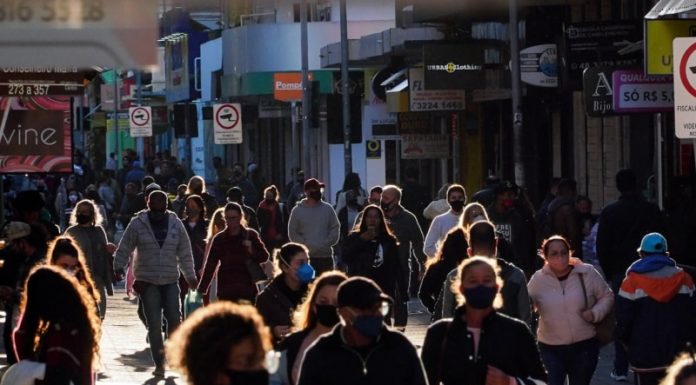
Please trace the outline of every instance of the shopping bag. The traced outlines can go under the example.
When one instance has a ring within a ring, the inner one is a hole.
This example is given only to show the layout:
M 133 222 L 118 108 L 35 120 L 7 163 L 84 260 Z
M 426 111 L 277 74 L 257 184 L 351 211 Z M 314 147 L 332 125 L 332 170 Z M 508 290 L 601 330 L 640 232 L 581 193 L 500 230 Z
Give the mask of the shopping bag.
M 184 299 L 184 317 L 187 318 L 196 310 L 204 305 L 203 302 L 203 298 L 201 294 L 197 290 L 191 289 L 187 293 Z

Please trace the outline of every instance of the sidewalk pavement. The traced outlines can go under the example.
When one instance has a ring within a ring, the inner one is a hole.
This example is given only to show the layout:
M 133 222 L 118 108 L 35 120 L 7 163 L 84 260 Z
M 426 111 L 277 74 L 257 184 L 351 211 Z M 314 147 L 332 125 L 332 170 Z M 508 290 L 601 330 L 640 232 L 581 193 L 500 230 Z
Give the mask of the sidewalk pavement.
M 137 304 L 134 299 L 128 298 L 122 284 L 115 288 L 114 296 L 107 298 L 107 313 L 102 329 L 102 334 L 100 350 L 101 362 L 97 385 L 163 385 L 186 385 L 181 376 L 171 370 L 167 370 L 165 379 L 152 377 L 154 368 L 150 356 L 149 346 L 146 342 L 146 330 L 137 316 Z M 406 335 L 416 347 L 420 350 L 431 317 L 417 299 L 409 301 L 409 324 L 406 330 Z M 598 366 L 591 385 L 615 385 L 619 384 L 608 378 L 612 366 L 613 348 L 604 348 L 601 353 Z M 3 346 L 0 338 L 0 373 L 6 369 L 6 359 Z M 4 318 L 0 318 L 0 330 L 4 322 Z M 634 380 L 629 378 L 630 384 Z

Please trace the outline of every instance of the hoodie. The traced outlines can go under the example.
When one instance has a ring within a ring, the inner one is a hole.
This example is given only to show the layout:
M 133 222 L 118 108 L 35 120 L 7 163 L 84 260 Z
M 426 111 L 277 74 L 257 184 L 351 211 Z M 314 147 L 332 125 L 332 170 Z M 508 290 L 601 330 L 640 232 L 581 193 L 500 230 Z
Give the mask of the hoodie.
M 671 259 L 663 255 L 651 255 L 634 262 L 629 268 L 621 286 L 616 302 L 617 316 L 617 337 L 628 347 L 629 361 L 633 366 L 640 368 L 651 368 L 668 366 L 677 354 L 685 348 L 687 342 L 694 342 L 694 320 L 696 320 L 696 301 L 694 301 L 694 284 L 692 278 Z
M 307 204 L 307 199 L 303 199 L 293 208 L 289 218 L 288 228 L 289 238 L 292 242 L 296 242 L 308 246 L 310 258 L 333 258 L 333 251 L 332 247 L 338 243 L 340 236 L 340 225 L 336 213 L 331 205 L 321 200 L 316 206 L 311 206 Z

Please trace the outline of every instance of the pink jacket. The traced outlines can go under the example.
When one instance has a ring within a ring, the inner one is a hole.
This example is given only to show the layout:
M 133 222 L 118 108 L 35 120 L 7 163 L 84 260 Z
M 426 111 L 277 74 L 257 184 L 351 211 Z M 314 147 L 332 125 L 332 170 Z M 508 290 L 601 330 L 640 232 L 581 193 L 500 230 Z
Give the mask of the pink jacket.
M 533 275 L 528 284 L 528 290 L 530 298 L 539 313 L 538 341 L 550 345 L 566 345 L 589 339 L 596 335 L 594 325 L 585 321 L 581 315 L 586 306 L 580 279 L 584 279 L 589 305 L 596 321 L 603 319 L 610 311 L 614 303 L 614 296 L 608 285 L 592 265 L 584 263 L 577 259 L 571 258 L 571 263 L 574 267 L 569 276 L 564 282 L 559 281 L 547 264 Z

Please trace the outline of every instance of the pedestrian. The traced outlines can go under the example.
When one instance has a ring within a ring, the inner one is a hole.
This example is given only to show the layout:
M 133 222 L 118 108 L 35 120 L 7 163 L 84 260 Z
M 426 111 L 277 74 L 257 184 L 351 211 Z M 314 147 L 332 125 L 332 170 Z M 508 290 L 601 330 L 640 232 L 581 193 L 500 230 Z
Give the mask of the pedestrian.
M 288 334 L 292 326 L 292 314 L 300 303 L 307 292 L 308 284 L 314 280 L 315 272 L 310 263 L 306 247 L 296 243 L 287 243 L 280 248 L 275 259 L 277 273 L 266 288 L 256 297 L 256 307 L 264 318 L 266 324 L 271 330 L 274 341 L 276 345 Z
M 582 247 L 582 242 L 583 238 L 581 217 L 576 207 L 577 189 L 577 183 L 571 179 L 562 179 L 557 186 L 557 195 L 548 205 L 546 217 L 541 229 L 540 236 L 546 239 L 553 235 L 561 235 L 569 242 L 576 258 L 583 260 Z
M 411 271 L 419 265 L 423 266 L 426 257 L 423 251 L 423 233 L 415 215 L 401 205 L 401 190 L 396 185 L 388 185 L 383 187 L 380 206 L 385 215 L 385 221 L 391 231 L 398 240 L 399 262 L 398 266 L 396 296 L 394 300 L 394 327 L 403 330 L 407 326 L 408 316 L 408 309 L 407 304 L 410 298 L 409 287 Z
M 137 211 L 140 206 L 138 200 L 139 199 L 137 185 L 133 183 L 127 183 L 124 188 L 124 196 L 119 210 L 118 217 L 122 228 L 125 229 Z
M 214 197 L 207 192 L 206 187 L 205 181 L 202 177 L 198 176 L 194 176 L 189 179 L 186 192 L 187 196 L 193 195 L 197 195 L 201 197 L 205 204 L 207 214 L 210 215 L 218 208 L 218 204 Z M 179 215 L 181 218 L 183 213 L 179 213 Z M 209 219 L 207 216 L 205 219 Z
M 163 191 L 155 190 L 149 194 L 147 203 L 148 209 L 141 212 L 134 218 L 126 229 L 115 253 L 114 268 L 116 277 L 123 279 L 125 267 L 130 263 L 135 275 L 134 288 L 141 302 L 147 326 L 151 355 L 155 365 L 154 376 L 163 377 L 165 373 L 162 332 L 162 314 L 166 320 L 167 332 L 170 333 L 177 328 L 181 321 L 180 290 L 178 285 L 179 273 L 181 271 L 190 287 L 197 287 L 197 282 L 190 242 L 183 224 L 174 212 L 166 210 L 167 196 Z M 130 257 L 137 250 L 137 258 Z
M 269 372 L 267 368 L 267 353 L 271 351 L 270 333 L 263 320 L 254 307 L 227 302 L 219 302 L 198 310 L 184 321 L 167 343 L 166 351 L 168 362 L 183 375 L 188 385 L 267 385 L 269 381 Z
M 423 211 L 423 217 L 428 221 L 432 221 L 436 217 L 442 214 L 446 213 L 450 210 L 450 206 L 447 197 L 447 192 L 451 184 L 445 183 L 438 191 L 435 199 L 429 203 L 427 207 Z
M 210 249 L 206 257 L 203 274 L 198 285 L 198 290 L 204 294 L 208 293 L 211 281 L 216 271 L 218 280 L 217 287 L 217 297 L 223 300 L 238 301 L 242 300 L 253 303 L 259 292 L 255 281 L 258 277 L 253 276 L 254 272 L 260 269 L 259 265 L 268 261 L 269 253 L 256 231 L 247 227 L 242 207 L 236 203 L 228 203 L 224 208 L 225 229 L 212 238 Z
M 404 173 L 404 180 L 402 184 L 402 198 L 400 204 L 417 217 L 419 224 L 423 229 L 426 225 L 424 219 L 421 215 L 424 209 L 431 200 L 432 196 L 428 188 L 419 183 L 419 173 L 417 168 L 413 167 L 407 167 Z
M 242 190 L 242 194 L 246 199 L 246 200 L 251 207 L 257 207 L 259 202 L 258 190 L 250 178 L 244 173 L 245 169 L 243 164 L 239 163 L 234 163 L 232 171 L 232 176 L 230 182 L 230 187 L 238 187 Z
M 114 274 L 113 270 L 113 254 L 116 249 L 116 245 L 108 241 L 105 230 L 102 226 L 103 219 L 93 201 L 84 199 L 77 204 L 70 217 L 70 226 L 65 233 L 74 239 L 78 247 L 84 254 L 88 270 L 99 294 L 99 309 L 101 321 L 105 317 L 107 305 L 106 295 L 113 296 L 113 289 L 112 282 Z
M 424 243 L 424 253 L 429 258 L 434 258 L 438 248 L 449 232 L 456 227 L 460 220 L 467 197 L 463 186 L 456 184 L 452 184 L 447 191 L 447 198 L 450 209 L 445 213 L 434 218 L 426 235 Z
M 13 340 L 18 360 L 30 360 L 44 363 L 46 367 L 43 383 L 50 384 L 68 384 L 95 385 L 95 365 L 99 350 L 100 326 L 93 299 L 76 279 L 57 266 L 39 266 L 31 272 L 27 280 L 25 292 L 22 299 L 21 316 L 18 326 L 13 335 Z
M 231 186 L 230 184 L 232 173 L 231 169 L 225 166 L 220 156 L 214 156 L 212 159 L 213 164 L 213 168 L 215 171 L 216 178 L 215 179 L 215 188 L 216 196 L 218 199 L 218 201 L 221 205 L 224 201 L 219 198 L 223 198 L 226 192 Z
M 187 184 L 181 184 L 175 187 L 176 190 L 173 198 L 170 196 L 168 197 L 169 201 L 169 205 L 172 211 L 176 213 L 180 213 L 183 217 L 186 205 L 187 191 Z M 210 215 L 210 213 L 207 214 Z
M 658 206 L 645 200 L 638 189 L 636 173 L 629 169 L 623 169 L 616 173 L 616 186 L 620 194 L 618 201 L 608 205 L 601 212 L 597 231 L 596 244 L 597 258 L 607 281 L 615 295 L 615 305 L 618 305 L 618 293 L 627 269 L 637 258 L 635 247 L 640 244 L 642 238 L 646 233 L 664 231 L 664 218 Z M 626 381 L 629 363 L 626 352 L 621 342 L 615 340 L 614 368 L 610 375 L 616 381 Z
M 287 205 L 289 210 L 291 210 L 296 206 L 297 202 L 301 201 L 302 199 L 306 198 L 304 189 L 305 179 L 305 175 L 303 170 L 298 169 L 294 176 L 294 181 L 290 182 L 286 188 Z
M 455 313 L 453 318 L 440 320 L 429 327 L 425 338 L 421 355 L 428 377 L 429 383 L 446 385 L 455 384 L 480 385 L 489 384 L 535 384 L 546 380 L 546 375 L 534 337 L 525 323 L 502 314 L 495 309 L 500 307 L 501 297 L 499 291 L 502 283 L 498 276 L 494 261 L 485 257 L 470 257 L 460 265 L 458 277 L 453 286 L 458 292 L 460 306 Z
M 348 278 L 344 273 L 337 271 L 322 273 L 309 287 L 307 296 L 294 314 L 293 333 L 288 335 L 280 344 L 276 350 L 281 353 L 278 370 L 272 378 L 272 383 L 280 385 L 294 385 L 298 383 L 300 369 L 308 348 L 321 336 L 330 332 L 340 321 L 337 308 L 337 294 L 338 286 Z
M 66 272 L 76 278 L 82 287 L 83 286 L 94 301 L 94 306 L 101 321 L 104 321 L 101 317 L 100 306 L 101 295 L 96 285 L 88 266 L 83 252 L 75 240 L 68 235 L 64 235 L 55 239 L 49 243 L 47 253 L 47 264 L 60 267 Z
M 693 279 L 669 257 L 667 240 L 659 233 L 649 233 L 642 238 L 638 252 L 640 259 L 630 266 L 622 283 L 616 300 L 617 338 L 627 347 L 628 361 L 635 374 L 639 385 L 657 385 L 665 373 L 667 367 L 686 346 L 688 342 L 694 343 L 696 335 L 694 324 L 696 317 L 696 300 Z
M 206 246 L 204 254 L 204 261 L 203 266 L 205 266 L 205 262 L 209 253 L 213 237 L 225 229 L 224 207 L 222 208 L 218 208 L 211 216 L 208 227 L 205 240 Z M 217 300 L 217 270 L 212 277 L 208 294 L 203 295 L 204 302 L 205 306 L 209 303 Z M 200 277 L 204 276 L 202 271 Z
M 340 238 L 340 225 L 336 214 L 332 206 L 322 200 L 322 190 L 326 186 L 315 178 L 311 178 L 304 183 L 305 199 L 301 200 L 291 211 L 288 226 L 289 237 L 290 241 L 302 244 L 308 247 L 313 266 L 318 274 L 334 269 L 333 246 L 337 244 Z
M 371 280 L 363 277 L 353 277 L 339 284 L 337 298 L 338 312 L 342 321 L 330 333 L 318 338 L 306 352 L 299 375 L 298 385 L 352 385 L 356 384 L 371 385 L 393 384 L 408 385 L 423 385 L 428 383 L 422 365 L 414 347 L 404 335 L 388 328 L 383 321 L 393 300 L 383 293 L 377 284 Z
M 259 230 L 262 240 L 269 250 L 280 248 L 287 240 L 287 222 L 289 215 L 286 204 L 280 201 L 279 191 L 275 185 L 271 185 L 264 190 L 264 199 L 259 205 L 256 213 L 257 215 Z
M 189 195 L 185 202 L 184 218 L 182 218 L 191 246 L 194 262 L 194 266 L 197 276 L 201 277 L 205 260 L 206 238 L 209 225 L 209 221 L 205 219 L 207 217 L 206 208 L 202 198 L 197 195 Z M 179 277 L 179 282 L 182 304 L 187 292 L 195 287 L 189 287 L 183 277 Z
M 40 192 L 33 190 L 28 191 L 20 191 L 16 196 L 12 203 L 13 215 L 13 221 L 20 221 L 41 228 L 48 240 L 52 239 L 60 234 L 60 230 L 58 226 L 40 215 L 45 209 L 45 202 Z M 63 210 L 57 212 L 62 216 Z
M 336 193 L 336 203 L 334 207 L 336 212 L 340 212 L 342 208 L 346 206 L 348 200 L 346 195 L 350 192 L 352 192 L 352 199 L 356 199 L 359 206 L 363 206 L 367 199 L 367 194 L 361 185 L 361 181 L 359 176 L 357 173 L 351 172 L 346 175 L 342 189 Z
M 692 347 L 689 352 L 684 353 L 677 357 L 667 370 L 666 376 L 660 381 L 660 385 L 692 385 L 696 383 L 696 360 Z
M 384 189 L 380 186 L 373 186 L 370 190 L 370 191 L 367 204 L 369 204 L 380 205 L 381 199 L 381 195 Z
M 549 376 L 549 385 L 564 385 L 567 377 L 569 385 L 589 385 L 591 381 L 597 365 L 600 348 L 594 324 L 604 319 L 610 312 L 614 303 L 613 294 L 605 281 L 592 265 L 585 263 L 575 257 L 570 242 L 562 236 L 556 235 L 543 240 L 540 252 L 545 262 L 544 267 L 533 275 L 528 285 L 529 295 L 539 315 L 538 329 L 537 334 L 541 356 Z
M 397 284 L 399 259 L 397 239 L 388 228 L 383 212 L 378 206 L 370 205 L 365 208 L 356 229 L 350 232 L 343 245 L 342 254 L 348 276 L 360 276 L 369 278 L 379 285 L 382 291 L 391 297 L 395 297 Z
M 486 177 L 484 181 L 484 187 L 478 191 L 472 196 L 471 201 L 480 203 L 482 206 L 487 207 L 494 203 L 496 194 L 495 191 L 497 187 L 500 183 L 500 179 L 496 176 L 491 174 Z
M 226 192 L 227 202 L 231 202 L 239 204 L 243 208 L 244 212 L 245 219 L 247 223 L 247 226 L 259 232 L 259 226 L 256 211 L 252 207 L 245 205 L 245 196 L 242 189 L 236 186 L 231 188 Z

